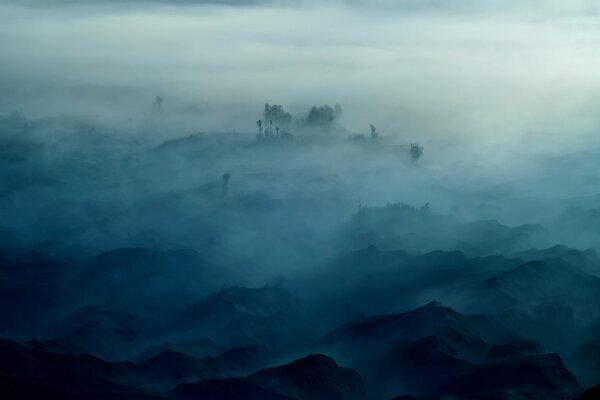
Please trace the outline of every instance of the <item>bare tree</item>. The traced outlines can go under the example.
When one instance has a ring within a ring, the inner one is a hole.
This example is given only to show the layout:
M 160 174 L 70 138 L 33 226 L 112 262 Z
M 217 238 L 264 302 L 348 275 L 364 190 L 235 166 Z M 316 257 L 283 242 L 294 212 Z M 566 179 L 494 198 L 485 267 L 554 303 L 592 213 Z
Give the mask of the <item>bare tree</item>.
M 263 133 L 262 120 L 257 120 L 256 123 L 259 129 L 259 133 L 257 135 L 257 140 L 261 141 L 264 137 Z
M 379 135 L 375 126 L 371 124 L 370 126 L 371 134 L 371 139 L 374 140 L 378 139 Z
M 164 100 L 161 96 L 156 96 L 155 100 L 152 107 L 154 112 L 158 112 L 162 111 Z
M 423 153 L 423 147 L 421 146 L 417 143 L 412 143 L 410 146 L 410 152 L 411 156 L 414 161 L 418 161 L 419 160 Z
M 222 178 L 222 196 L 223 198 L 227 196 L 229 189 L 229 185 L 230 175 L 229 173 L 225 173 Z

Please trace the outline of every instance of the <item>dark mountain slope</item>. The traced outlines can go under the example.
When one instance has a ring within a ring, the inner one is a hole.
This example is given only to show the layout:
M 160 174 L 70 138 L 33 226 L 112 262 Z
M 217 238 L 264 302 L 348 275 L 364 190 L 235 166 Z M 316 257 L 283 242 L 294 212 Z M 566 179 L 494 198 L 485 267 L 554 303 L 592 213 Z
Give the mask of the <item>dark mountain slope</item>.
M 338 366 L 332 358 L 318 354 L 314 354 L 285 365 L 261 370 L 245 378 L 232 378 L 217 380 L 205 380 L 190 384 L 180 385 L 171 392 L 178 396 L 200 399 L 254 399 L 337 400 L 362 400 L 367 398 L 366 390 L 360 377 L 354 370 Z
M 518 396 L 534 400 L 573 399 L 580 393 L 581 389 L 574 375 L 567 370 L 559 356 L 555 354 L 546 354 L 538 356 L 528 356 L 509 360 L 498 363 L 484 365 L 475 369 L 471 372 L 453 380 L 450 384 L 445 385 L 440 391 L 439 396 L 453 396 L 459 399 L 508 399 Z
M 361 400 L 367 398 L 365 387 L 360 377 L 354 370 L 338 366 L 334 360 L 326 356 L 318 354 L 314 354 L 282 366 L 266 369 L 255 373 L 249 376 L 250 379 L 274 388 L 280 392 L 299 400 L 307 399 L 316 400 Z
M 207 337 L 216 339 L 228 346 L 245 346 L 257 344 L 267 345 L 272 348 L 307 339 L 300 328 L 305 321 L 293 296 L 283 289 L 269 287 L 252 289 L 239 287 L 232 287 L 213 294 L 189 307 L 173 324 L 172 329 L 176 331 L 188 332 L 196 337 Z

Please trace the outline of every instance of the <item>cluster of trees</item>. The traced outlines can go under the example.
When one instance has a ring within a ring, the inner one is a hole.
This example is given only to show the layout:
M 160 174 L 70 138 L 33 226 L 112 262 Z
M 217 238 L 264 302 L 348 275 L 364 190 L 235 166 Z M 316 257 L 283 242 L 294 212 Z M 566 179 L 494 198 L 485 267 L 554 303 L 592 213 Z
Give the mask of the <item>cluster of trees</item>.
M 292 121 L 292 115 L 284 111 L 282 105 L 271 105 L 268 103 L 266 103 L 264 108 L 263 115 L 265 120 L 275 124 L 279 126 L 286 126 L 286 127 L 290 125 Z
M 280 140 L 287 141 L 293 141 L 294 137 L 289 131 L 282 129 L 278 126 L 275 126 L 275 130 L 273 130 L 273 120 L 269 120 L 269 124 L 263 128 L 263 120 L 256 121 L 260 133 L 257 134 L 257 139 L 259 142 Z
M 329 130 L 337 122 L 341 119 L 343 112 L 341 105 L 336 104 L 333 108 L 327 105 L 319 106 L 313 106 L 308 113 L 308 115 L 299 122 L 307 127 L 318 128 L 325 130 Z
M 268 142 L 279 141 L 290 142 L 294 140 L 294 136 L 290 131 L 293 119 L 291 114 L 287 112 L 283 109 L 282 105 L 265 103 L 263 114 L 263 118 L 256 121 L 258 128 L 257 141 L 262 142 Z M 313 106 L 305 117 L 296 121 L 296 126 L 300 128 L 324 131 L 330 131 L 341 118 L 343 114 L 343 110 L 340 104 L 336 104 L 332 107 L 328 105 L 317 106 Z M 374 125 L 370 124 L 370 136 L 363 134 L 349 135 L 350 140 L 356 142 L 366 142 L 368 139 L 373 142 L 379 140 L 379 133 Z M 423 154 L 423 147 L 416 143 L 411 143 L 409 150 L 411 157 L 414 161 L 418 161 Z M 157 95 L 152 106 L 154 112 L 159 112 L 163 110 L 164 98 Z M 15 120 L 22 119 L 16 111 L 10 118 Z
M 266 103 L 264 107 L 263 118 L 256 122 L 259 129 L 257 136 L 257 141 L 270 141 L 277 140 L 292 141 L 295 137 L 289 132 L 293 119 L 290 113 L 286 112 L 281 105 Z M 295 121 L 296 127 L 300 129 L 308 129 L 324 131 L 329 131 L 341 118 L 343 114 L 342 107 L 338 104 L 332 107 L 328 105 L 318 106 L 313 106 L 305 117 Z
M 292 121 L 292 118 L 290 114 L 284 111 L 282 105 L 271 105 L 266 102 L 263 113 L 263 116 L 265 123 L 261 119 L 256 122 L 259 129 L 257 136 L 257 141 L 272 141 L 276 140 L 293 141 L 294 137 L 289 131 L 289 127 Z M 266 121 L 268 121 L 268 125 L 266 125 Z M 275 126 L 275 130 L 273 130 L 274 124 Z
M 294 135 L 290 134 L 290 129 L 293 119 L 291 114 L 285 111 L 281 105 L 265 103 L 263 114 L 263 118 L 256 121 L 258 128 L 257 141 L 262 142 L 284 141 L 289 142 L 294 141 Z M 332 107 L 328 105 L 314 106 L 310 109 L 306 117 L 296 120 L 296 126 L 301 129 L 311 129 L 323 131 L 328 131 L 332 129 L 337 122 L 341 119 L 343 112 L 341 105 L 337 104 Z M 357 142 L 365 142 L 368 140 L 374 142 L 379 139 L 379 132 L 375 126 L 371 123 L 370 128 L 370 136 L 365 134 L 357 134 L 349 136 L 350 140 Z M 417 143 L 411 143 L 409 150 L 410 156 L 414 161 L 418 161 L 423 154 L 423 147 Z

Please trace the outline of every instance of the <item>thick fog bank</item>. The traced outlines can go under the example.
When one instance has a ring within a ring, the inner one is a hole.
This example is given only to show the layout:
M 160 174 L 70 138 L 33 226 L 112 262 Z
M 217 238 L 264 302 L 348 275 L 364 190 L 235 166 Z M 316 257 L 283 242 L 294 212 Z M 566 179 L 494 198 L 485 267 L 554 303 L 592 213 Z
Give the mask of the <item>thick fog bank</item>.
M 40 398 L 358 400 L 593 399 L 600 383 L 600 230 L 600 196 L 598 122 L 598 8 L 593 2 L 473 1 L 299 1 L 4 1 L 0 0 L 0 353 L 0 398 Z
M 569 146 L 597 129 L 596 100 L 598 56 L 597 14 L 592 4 L 577 1 L 568 6 L 554 2 L 456 2 L 445 4 L 441 2 L 361 3 L 296 4 L 270 3 L 240 7 L 189 2 L 170 4 L 159 2 L 143 2 L 70 4 L 63 2 L 37 3 L 33 8 L 10 2 L 1 3 L 0 50 L 2 57 L 0 111 L 6 114 L 17 109 L 31 117 L 61 114 L 98 114 L 138 116 L 149 108 L 156 94 L 165 98 L 165 108 L 207 130 L 248 130 L 247 122 L 254 118 L 257 103 L 269 101 L 284 105 L 297 116 L 314 104 L 344 104 L 346 127 L 363 131 L 371 121 L 391 136 L 406 138 L 466 138 L 470 140 L 513 141 L 525 135 L 536 139 L 526 145 L 546 146 L 548 141 L 559 146 Z

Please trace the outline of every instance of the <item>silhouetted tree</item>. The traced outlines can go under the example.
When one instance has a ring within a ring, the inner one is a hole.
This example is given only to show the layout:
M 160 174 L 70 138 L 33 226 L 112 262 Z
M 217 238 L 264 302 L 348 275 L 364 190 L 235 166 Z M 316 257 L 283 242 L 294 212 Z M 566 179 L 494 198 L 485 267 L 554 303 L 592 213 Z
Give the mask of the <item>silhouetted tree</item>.
M 257 140 L 271 143 L 277 141 L 292 141 L 294 137 L 287 128 L 288 128 L 292 120 L 292 118 L 290 114 L 284 111 L 282 105 L 271 105 L 266 102 L 263 113 L 264 121 L 270 122 L 263 130 L 263 120 L 258 120 L 257 124 L 259 128 L 259 132 L 257 135 Z M 275 127 L 275 134 L 273 131 L 273 127 Z
M 315 127 L 327 128 L 331 126 L 336 119 L 336 111 L 331 107 L 327 105 L 324 105 L 319 107 L 313 106 L 310 110 L 305 120 L 305 123 L 310 126 Z
M 421 146 L 417 143 L 412 143 L 410 146 L 410 152 L 411 156 L 414 161 L 418 161 L 419 160 L 423 153 L 423 147 Z
M 262 124 L 262 120 L 257 120 L 256 123 L 259 129 L 259 133 L 257 135 L 257 140 L 261 140 L 264 139 Z
M 375 140 L 378 139 L 379 135 L 375 126 L 371 124 L 370 126 L 371 134 L 371 139 Z
M 164 102 L 164 99 L 160 96 L 156 96 L 155 100 L 153 104 L 153 111 L 158 112 L 162 111 L 162 107 Z
M 263 115 L 265 120 L 269 120 L 274 122 L 280 126 L 286 126 L 290 124 L 292 120 L 292 116 L 288 113 L 284 111 L 281 105 L 271 105 L 268 103 L 266 103 L 264 109 Z
M 229 173 L 225 173 L 222 178 L 222 197 L 226 197 L 227 193 L 228 195 L 229 185 L 230 175 Z

